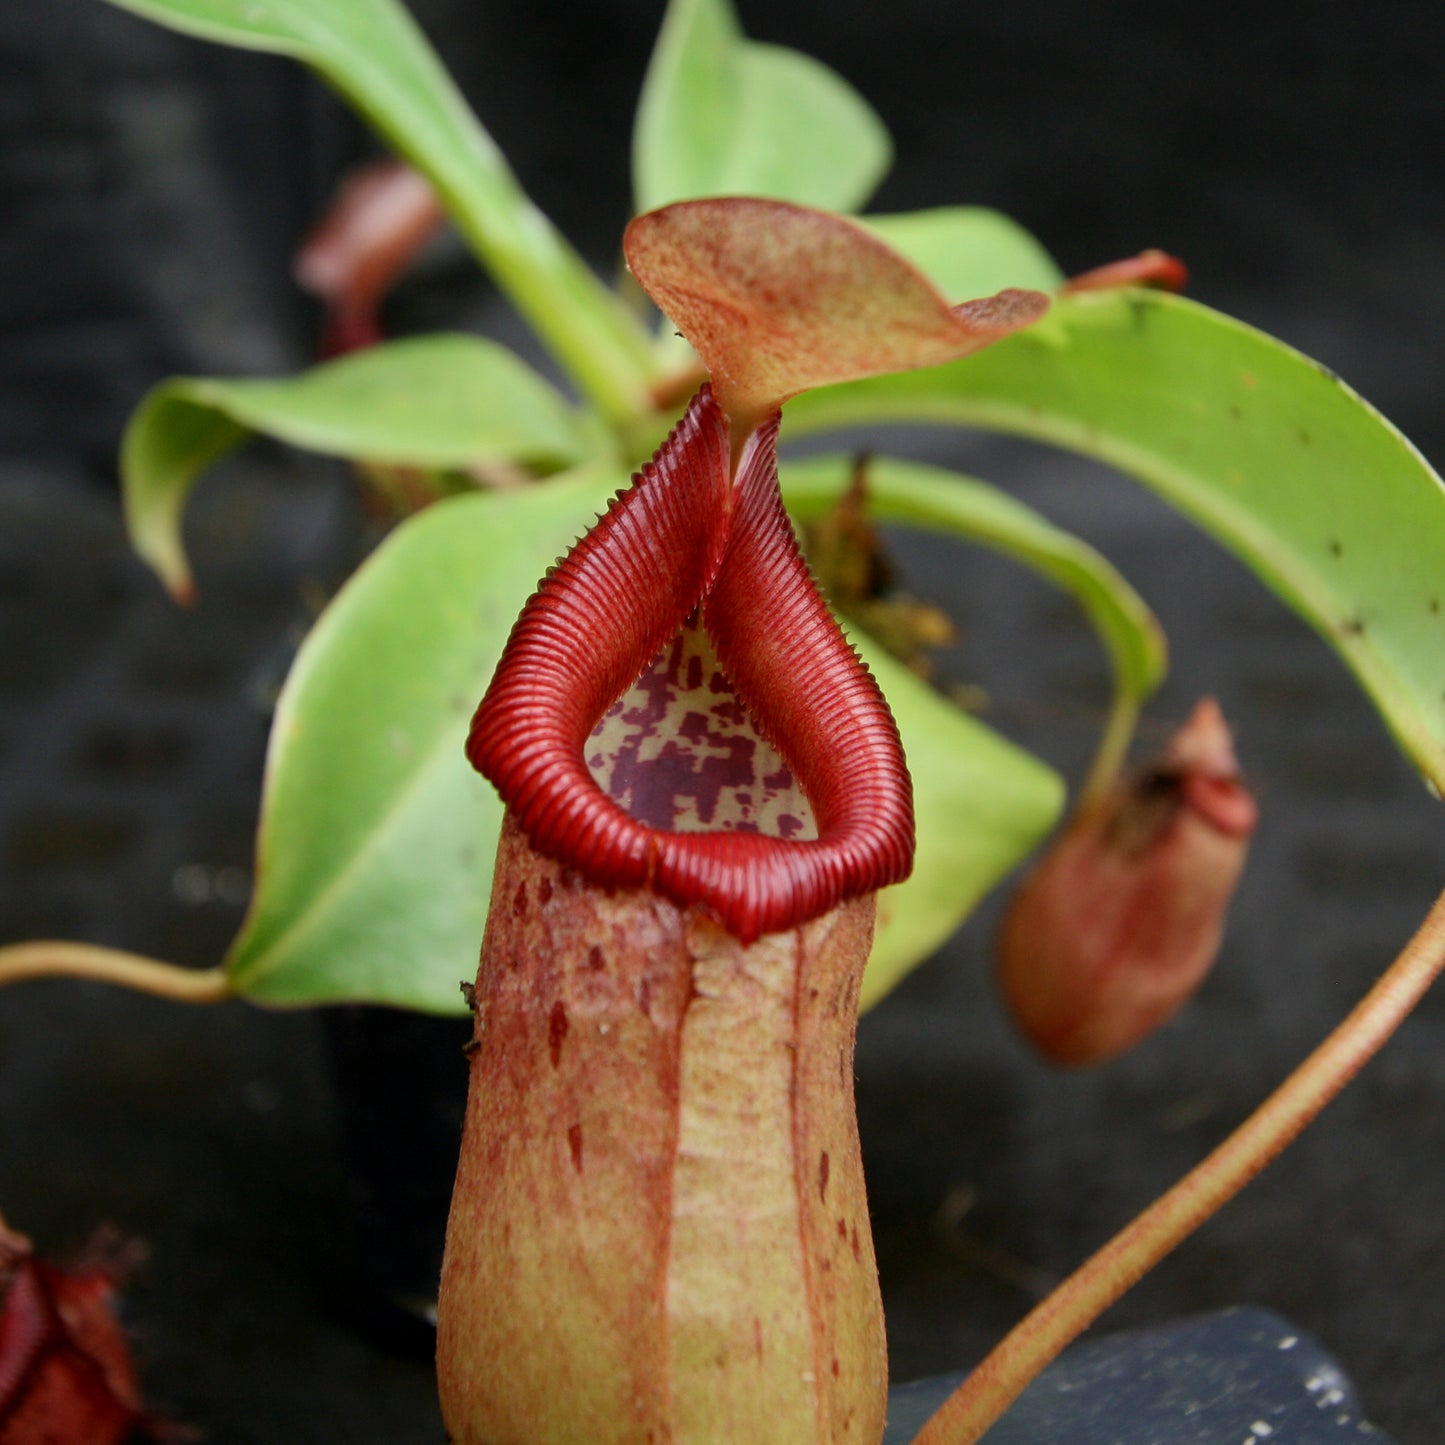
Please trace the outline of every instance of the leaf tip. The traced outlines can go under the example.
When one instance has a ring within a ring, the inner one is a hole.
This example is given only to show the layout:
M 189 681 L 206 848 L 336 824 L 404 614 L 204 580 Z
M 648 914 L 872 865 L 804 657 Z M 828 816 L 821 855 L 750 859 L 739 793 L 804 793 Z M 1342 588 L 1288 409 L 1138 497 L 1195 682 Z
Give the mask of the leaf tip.
M 973 332 L 986 332 L 1001 337 L 1028 326 L 1042 318 L 1051 306 L 1051 299 L 1043 292 L 1021 288 L 1006 288 L 993 295 L 963 302 L 951 308 L 953 314 Z
M 1151 248 L 1135 256 L 1102 265 L 1070 278 L 1060 288 L 1061 294 L 1135 286 L 1177 292 L 1185 290 L 1189 276 L 1188 268 L 1183 261 L 1159 249 Z
M 185 575 L 162 579 L 168 593 L 173 601 L 178 605 L 185 608 L 193 607 L 198 599 L 198 590 L 193 577 L 188 572 Z

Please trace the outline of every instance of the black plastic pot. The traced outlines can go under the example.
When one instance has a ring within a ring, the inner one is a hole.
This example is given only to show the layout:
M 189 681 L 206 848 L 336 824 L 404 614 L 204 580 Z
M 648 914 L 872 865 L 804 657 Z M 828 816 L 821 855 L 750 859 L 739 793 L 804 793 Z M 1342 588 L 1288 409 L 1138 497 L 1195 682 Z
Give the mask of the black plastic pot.
M 462 1049 L 473 1029 L 470 1018 L 446 1018 L 368 1006 L 326 1008 L 322 1014 L 332 1062 L 338 1125 L 349 1171 L 357 1262 L 355 1297 L 362 1326 L 382 1343 L 403 1353 L 429 1356 L 434 1351 L 434 1312 L 445 1228 L 465 1110 L 467 1073 Z

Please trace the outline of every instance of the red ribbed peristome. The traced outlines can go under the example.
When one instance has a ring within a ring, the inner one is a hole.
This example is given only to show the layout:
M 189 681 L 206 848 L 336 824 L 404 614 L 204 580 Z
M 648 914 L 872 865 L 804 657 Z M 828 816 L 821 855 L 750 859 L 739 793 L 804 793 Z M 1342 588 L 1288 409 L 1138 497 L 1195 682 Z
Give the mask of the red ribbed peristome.
M 914 838 L 911 789 L 895 724 L 875 683 L 840 632 L 801 557 L 777 487 L 776 412 L 749 440 L 732 483 L 728 419 L 704 386 L 655 458 L 543 582 L 520 616 L 471 728 L 467 756 L 495 786 L 536 848 L 604 886 L 650 886 L 679 904 L 703 904 L 742 940 L 794 927 L 851 897 L 903 879 L 911 867 Z M 603 792 L 588 771 L 583 751 L 593 727 L 697 609 L 730 680 L 758 728 L 792 768 L 817 816 L 817 839 L 785 840 L 748 831 L 674 832 L 644 827 Z

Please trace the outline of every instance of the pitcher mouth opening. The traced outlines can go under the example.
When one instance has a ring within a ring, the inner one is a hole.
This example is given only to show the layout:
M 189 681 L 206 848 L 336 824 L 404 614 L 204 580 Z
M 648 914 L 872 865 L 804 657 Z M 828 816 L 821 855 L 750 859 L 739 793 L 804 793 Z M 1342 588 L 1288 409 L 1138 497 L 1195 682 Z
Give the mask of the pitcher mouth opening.
M 622 698 L 612 705 L 587 739 L 587 770 L 599 789 L 636 821 L 659 832 L 699 833 L 710 831 L 750 833 L 791 841 L 814 841 L 819 834 L 812 806 L 785 759 L 760 730 L 727 675 L 698 613 L 694 613 Z
M 897 732 L 881 694 L 832 618 L 801 556 L 777 488 L 776 411 L 747 439 L 734 480 L 729 420 L 705 386 L 654 459 L 543 582 L 519 619 L 471 731 L 467 755 L 498 789 L 534 846 L 604 886 L 650 886 L 679 904 L 702 904 L 743 941 L 797 926 L 843 901 L 906 877 L 914 849 L 911 791 Z

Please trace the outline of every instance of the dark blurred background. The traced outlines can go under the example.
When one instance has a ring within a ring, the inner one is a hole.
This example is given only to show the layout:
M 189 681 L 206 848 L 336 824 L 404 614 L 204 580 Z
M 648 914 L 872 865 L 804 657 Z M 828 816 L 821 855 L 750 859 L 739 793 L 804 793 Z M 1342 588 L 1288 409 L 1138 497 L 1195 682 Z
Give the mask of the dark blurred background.
M 0 7 L 0 939 L 82 937 L 202 966 L 219 959 L 246 906 L 267 709 L 297 634 L 354 560 L 363 530 L 339 469 L 274 448 L 252 447 L 201 490 L 189 529 L 203 594 L 196 610 L 178 613 L 124 547 L 113 478 L 121 426 L 146 387 L 170 372 L 273 373 L 308 362 L 320 322 L 288 277 L 289 255 L 347 165 L 373 152 L 364 131 L 301 69 L 175 37 L 92 0 Z M 969 1364 L 1047 1287 L 1220 1139 L 1351 1005 L 1411 931 L 1445 877 L 1443 820 L 1332 655 L 1244 572 L 1141 491 L 1085 463 L 1008 441 L 929 432 L 914 448 L 999 481 L 1106 550 L 1159 610 L 1171 637 L 1175 669 L 1145 728 L 1156 743 L 1206 690 L 1222 698 L 1265 815 L 1220 966 L 1190 1011 L 1130 1057 L 1085 1076 L 1059 1075 L 1032 1059 L 1001 1018 L 986 973 L 994 906 L 862 1024 L 859 1103 L 896 1375 L 907 1378 Z M 1439 357 L 1445 336 L 1444 11 L 1433 5 L 1144 6 L 740 3 L 748 34 L 810 50 L 857 84 L 892 128 L 899 159 L 873 210 L 973 201 L 1003 208 L 1036 233 L 1070 272 L 1157 245 L 1189 260 L 1192 295 L 1272 331 L 1334 368 L 1444 464 Z M 53 1254 L 73 1248 L 103 1219 L 149 1242 L 153 1258 L 130 1292 L 129 1318 L 154 1402 L 219 1442 L 439 1441 L 428 1366 L 357 1329 L 369 1281 L 392 1281 L 356 1219 L 327 1041 L 364 1027 L 353 1018 L 180 1007 L 82 985 L 30 984 L 0 998 L 0 1212 Z M 1336 1352 L 1399 1445 L 1438 1440 L 1445 1297 L 1445 1005 L 1437 993 L 1306 1139 L 1104 1320 L 1118 1329 L 1243 1301 L 1281 1310 Z M 556 0 L 424 0 L 415 10 L 536 201 L 609 275 L 630 203 L 625 169 L 632 109 L 662 5 L 655 0 L 582 7 Z M 1078 776 L 1107 698 L 1098 650 L 1068 606 L 1000 562 L 900 536 L 908 587 L 949 607 L 964 630 L 945 677 L 987 689 L 990 721 Z M 518 328 L 455 242 L 440 242 L 389 307 L 396 330 L 471 324 L 513 338 Z

